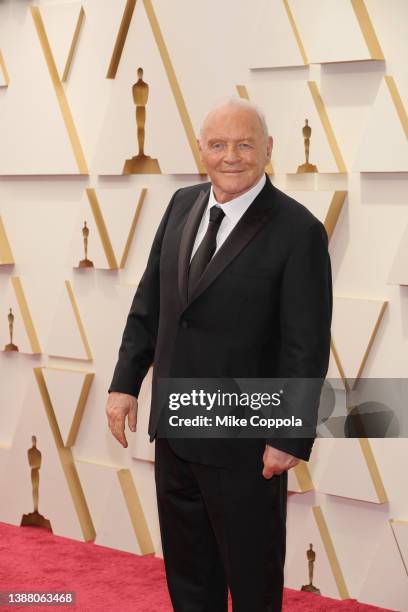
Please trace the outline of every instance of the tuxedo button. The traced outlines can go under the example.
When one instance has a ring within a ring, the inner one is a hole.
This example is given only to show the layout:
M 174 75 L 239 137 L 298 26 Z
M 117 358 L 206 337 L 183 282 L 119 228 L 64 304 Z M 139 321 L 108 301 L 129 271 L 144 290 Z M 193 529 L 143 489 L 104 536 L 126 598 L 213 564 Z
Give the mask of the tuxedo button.
M 188 329 L 189 325 L 189 322 L 187 320 L 183 319 L 181 321 L 181 327 L 184 329 Z

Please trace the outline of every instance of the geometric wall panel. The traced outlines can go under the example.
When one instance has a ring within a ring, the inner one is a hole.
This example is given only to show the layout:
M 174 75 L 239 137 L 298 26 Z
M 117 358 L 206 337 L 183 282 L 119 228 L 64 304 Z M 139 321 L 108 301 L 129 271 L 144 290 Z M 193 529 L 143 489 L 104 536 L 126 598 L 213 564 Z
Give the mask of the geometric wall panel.
M 64 445 L 69 448 L 74 446 L 94 376 L 94 374 L 81 371 L 46 367 L 42 370 L 46 384 L 54 410 L 60 432 Z
M 307 207 L 325 226 L 329 239 L 331 238 L 339 216 L 345 201 L 347 191 L 337 191 L 333 192 L 327 191 L 292 191 L 284 190 L 287 194 Z
M 290 554 L 287 561 L 286 571 L 290 578 L 285 584 L 291 588 L 300 589 L 302 585 L 308 584 L 308 564 L 306 554 L 311 542 L 316 555 L 313 577 L 313 584 L 318 587 L 323 595 L 336 598 L 345 599 L 349 597 L 348 591 L 327 524 L 321 509 L 318 505 L 308 509 L 306 516 L 301 511 L 301 517 L 296 515 L 301 510 L 296 503 L 289 503 L 288 508 L 288 529 Z M 301 518 L 302 529 L 297 528 Z
M 374 557 L 368 568 L 367 573 L 358 596 L 359 601 L 367 603 L 372 603 L 378 606 L 383 606 L 388 609 L 404 611 L 407 610 L 408 594 L 408 583 L 407 572 L 400 554 L 391 526 L 387 524 L 379 540 L 378 546 Z
M 250 68 L 255 68 L 299 66 L 307 64 L 307 59 L 294 22 L 288 0 L 265 0 L 257 5 L 257 13 L 254 17 L 254 24 L 253 31 L 248 48 L 249 64 Z
M 0 48 L 0 87 L 6 87 L 9 85 L 10 79 L 9 81 L 9 76 L 5 62 L 4 57 Z
M 393 77 L 385 76 L 372 107 L 356 158 L 352 170 L 363 172 L 408 172 L 408 118 Z
M 136 554 L 146 554 L 153 553 L 154 549 L 150 534 L 131 471 L 127 469 L 122 469 L 116 472 L 116 478 L 111 481 L 109 493 L 96 537 L 95 542 L 101 545 L 127 551 Z
M 11 265 L 15 263 L 6 232 L 4 224 L 0 215 L 0 265 Z
M 41 353 L 41 349 L 36 331 L 20 277 L 11 277 L 8 291 L 5 297 L 1 302 L 2 306 L 2 314 L 0 324 L 0 349 L 3 350 L 5 345 L 10 343 L 10 333 L 8 321 L 8 316 L 11 308 L 14 316 L 13 327 L 13 344 L 17 345 L 20 352 L 35 355 Z
M 146 187 L 142 188 L 136 198 L 134 190 L 121 190 L 119 201 L 118 190 L 96 190 L 92 188 L 87 188 L 79 215 L 71 250 L 71 263 L 78 267 L 79 261 L 85 258 L 82 229 L 85 221 L 89 230 L 88 245 L 88 259 L 92 261 L 95 269 L 117 269 L 125 267 L 134 236 L 137 223 L 147 191 Z
M 334 439 L 332 443 L 332 450 L 325 463 L 325 468 L 317 480 L 315 476 L 316 487 L 319 492 L 354 499 L 375 503 L 384 503 L 388 501 L 378 468 L 373 455 L 366 439 Z
M 344 378 L 349 379 L 358 379 L 362 374 L 366 362 L 384 313 L 387 303 L 386 301 L 370 299 L 341 297 L 336 296 L 334 300 L 332 331 L 332 347 L 338 368 Z
M 84 10 L 80 2 L 69 2 L 69 3 L 41 5 L 41 9 L 42 17 L 44 22 L 60 80 L 64 82 L 68 77 L 82 25 L 85 15 Z
M 95 165 L 99 174 L 122 174 L 125 160 L 137 154 L 138 148 L 135 114 L 135 106 L 132 95 L 132 87 L 137 79 L 137 69 L 143 67 L 143 79 L 149 86 L 149 94 L 146 110 L 145 139 L 145 154 L 158 159 L 162 173 L 195 174 L 199 171 L 204 172 L 199 156 L 196 138 L 177 78 L 152 5 L 148 0 L 138 3 L 133 0 L 128 0 L 124 11 L 130 18 L 127 31 L 120 27 L 113 55 L 121 61 L 116 67 L 109 66 L 108 78 L 112 79 L 110 100 L 97 146 Z M 163 138 L 163 126 L 165 126 L 165 138 Z
M 384 57 L 363 0 L 309 0 L 305 2 L 301 0 L 289 0 L 291 11 L 305 49 L 306 55 L 310 63 L 320 63 L 345 62 L 376 59 L 383 61 Z
M 18 50 L 14 57 L 14 73 L 6 95 L 2 96 L 0 119 L 0 175 L 47 174 L 78 174 L 78 168 L 61 111 L 56 98 L 56 91 L 50 76 L 30 10 L 26 5 L 24 19 L 18 29 Z M 70 109 L 64 109 L 66 118 Z M 34 11 L 38 7 L 31 7 Z
M 52 529 L 55 534 L 82 540 L 91 540 L 94 536 L 94 530 L 80 482 L 74 466 L 70 449 L 64 448 L 53 409 L 42 374 L 42 368 L 35 368 L 28 389 L 23 408 L 8 455 L 7 467 L 0 484 L 2 492 L 2 520 L 19 526 L 23 515 L 33 511 L 33 497 L 30 466 L 28 461 L 27 452 L 32 445 L 32 436 L 36 436 L 36 446 L 41 454 L 41 465 L 39 471 L 39 499 L 38 510 L 51 524 Z
M 73 290 L 70 281 L 65 282 L 57 308 L 47 345 L 47 353 L 51 356 L 90 361 L 93 359 L 92 355 Z
M 305 162 L 305 149 L 302 131 L 306 117 L 312 130 L 310 141 L 310 154 L 309 161 L 317 166 L 319 173 L 334 173 L 347 171 L 320 94 L 315 81 L 306 82 L 301 79 L 288 80 L 265 82 L 253 80 L 248 88 L 251 100 L 264 109 L 267 122 L 274 139 L 275 145 L 272 156 L 274 172 L 278 174 L 287 173 L 296 173 L 298 166 Z
M 288 491 L 296 493 L 303 493 L 308 492 L 314 489 L 314 487 L 308 467 L 307 462 L 301 461 L 294 468 L 288 471 Z
M 407 226 L 400 243 L 397 249 L 388 279 L 388 284 L 397 285 L 408 285 L 408 226 Z
M 406 572 L 408 577 L 408 521 L 404 521 L 400 520 L 390 519 L 390 525 L 392 529 L 401 557 Z
M 76 162 L 79 174 L 88 175 L 88 169 L 87 164 L 79 137 L 61 79 L 58 73 L 57 67 L 50 44 L 40 9 L 38 6 L 31 6 L 31 11 L 32 21 L 36 31 L 39 43 L 41 47 L 43 55 L 43 60 L 46 63 L 49 75 L 64 123 Z

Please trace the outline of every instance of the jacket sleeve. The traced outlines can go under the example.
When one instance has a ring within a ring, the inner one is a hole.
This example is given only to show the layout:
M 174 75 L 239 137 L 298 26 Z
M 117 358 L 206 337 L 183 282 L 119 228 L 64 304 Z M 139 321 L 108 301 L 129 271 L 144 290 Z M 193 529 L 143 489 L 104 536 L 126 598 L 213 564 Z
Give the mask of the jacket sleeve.
M 137 397 L 144 378 L 153 361 L 158 328 L 160 301 L 160 258 L 162 242 L 174 200 L 179 190 L 173 195 L 158 228 L 151 249 L 146 267 L 132 302 L 123 334 L 113 378 L 108 392 L 116 391 L 129 394 Z
M 279 377 L 287 379 L 311 379 L 308 384 L 300 384 L 292 380 L 292 384 L 299 407 L 299 412 L 305 415 L 308 422 L 314 428 L 317 422 L 319 400 L 321 387 L 327 372 L 330 352 L 330 331 L 332 311 L 332 287 L 331 268 L 327 235 L 323 224 L 316 220 L 305 232 L 296 244 L 286 263 L 281 284 L 280 307 L 281 348 L 279 362 Z M 305 460 L 309 459 L 315 437 L 307 438 L 281 438 L 266 439 L 267 444 Z

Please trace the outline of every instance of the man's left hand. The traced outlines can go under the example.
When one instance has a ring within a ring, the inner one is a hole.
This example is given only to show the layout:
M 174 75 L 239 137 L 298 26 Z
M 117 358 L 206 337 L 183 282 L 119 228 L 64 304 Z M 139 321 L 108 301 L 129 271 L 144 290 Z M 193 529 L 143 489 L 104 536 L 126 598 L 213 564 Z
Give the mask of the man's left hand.
M 269 479 L 274 475 L 279 475 L 297 465 L 300 460 L 294 456 L 273 447 L 267 444 L 263 456 L 264 468 L 262 474 L 264 478 Z

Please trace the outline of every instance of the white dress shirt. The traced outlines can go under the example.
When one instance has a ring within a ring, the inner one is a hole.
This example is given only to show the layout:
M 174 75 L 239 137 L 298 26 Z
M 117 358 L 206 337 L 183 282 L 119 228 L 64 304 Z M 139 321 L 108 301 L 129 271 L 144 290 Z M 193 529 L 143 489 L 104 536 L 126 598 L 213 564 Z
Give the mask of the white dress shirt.
M 216 239 L 216 253 L 220 247 L 253 201 L 260 192 L 264 186 L 266 181 L 266 177 L 264 173 L 261 178 L 250 190 L 239 196 L 223 204 L 218 203 L 214 196 L 213 187 L 211 190 L 208 203 L 200 223 L 191 255 L 190 262 L 198 248 L 207 230 L 209 222 L 210 208 L 213 206 L 218 206 L 224 211 L 225 215 L 220 225 Z

